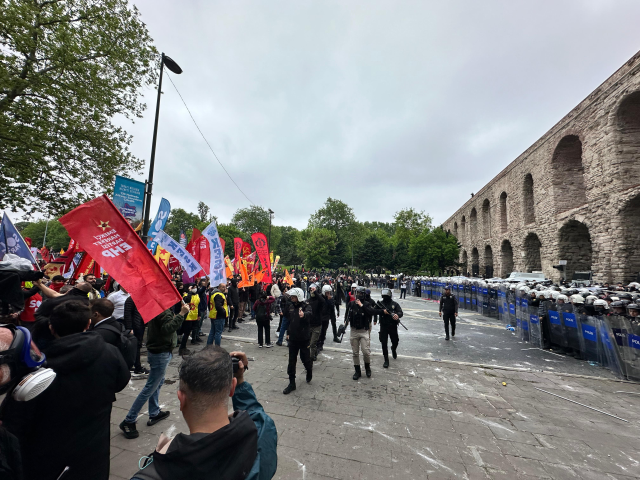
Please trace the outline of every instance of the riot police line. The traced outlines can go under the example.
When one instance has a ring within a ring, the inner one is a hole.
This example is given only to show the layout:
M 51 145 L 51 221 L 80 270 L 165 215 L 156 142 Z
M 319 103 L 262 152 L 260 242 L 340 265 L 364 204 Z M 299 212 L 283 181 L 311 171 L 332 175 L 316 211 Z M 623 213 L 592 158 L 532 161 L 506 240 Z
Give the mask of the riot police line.
M 499 320 L 512 331 L 518 339 L 535 347 L 563 353 L 609 369 L 619 378 L 640 382 L 640 297 L 640 293 L 611 291 L 595 288 L 575 289 L 537 284 L 490 283 L 480 279 L 461 277 L 423 277 L 408 280 L 410 294 L 438 303 L 446 286 L 450 286 L 453 294 L 457 296 L 460 309 Z M 640 285 L 631 284 L 632 290 L 640 290 Z

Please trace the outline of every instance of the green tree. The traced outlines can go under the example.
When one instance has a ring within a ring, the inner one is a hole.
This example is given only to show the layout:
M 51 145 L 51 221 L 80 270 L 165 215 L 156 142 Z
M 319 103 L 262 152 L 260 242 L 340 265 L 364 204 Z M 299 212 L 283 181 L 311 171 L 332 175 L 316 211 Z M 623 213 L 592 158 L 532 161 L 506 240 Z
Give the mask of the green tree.
M 198 212 L 199 217 L 201 222 L 209 224 L 212 221 L 213 217 L 209 215 L 210 209 L 204 202 L 200 201 L 197 206 Z
M 301 264 L 303 260 L 298 251 L 297 241 L 299 234 L 298 230 L 290 226 L 272 226 L 272 242 L 273 246 L 270 246 L 275 253 L 281 256 L 280 264 L 288 265 L 296 265 Z M 277 237 L 278 240 L 277 244 L 275 238 Z
M 170 215 L 165 226 L 164 231 L 174 239 L 179 240 L 179 235 L 181 230 L 184 230 L 189 239 L 193 228 L 197 228 L 202 229 L 203 227 L 200 217 L 196 214 L 188 212 L 180 208 L 170 210 Z
M 415 263 L 419 266 L 419 270 L 427 272 L 434 275 L 442 274 L 447 267 L 456 265 L 459 254 L 459 248 L 457 240 L 453 235 L 449 235 L 440 227 L 430 231 L 424 231 L 412 240 L 409 249 L 409 254 Z
M 232 223 L 245 234 L 245 238 L 256 232 L 261 232 L 268 236 L 269 222 L 269 212 L 260 206 L 251 205 L 251 207 L 239 209 L 236 211 L 232 218 Z
M 111 189 L 115 175 L 139 171 L 144 164 L 129 151 L 131 136 L 111 121 L 115 116 L 131 119 L 141 116 L 146 106 L 140 101 L 143 87 L 154 84 L 157 76 L 157 52 L 137 9 L 124 0 L 0 0 L 0 208 L 22 209 L 27 215 L 37 212 L 59 214 L 74 206 Z
M 352 209 L 345 203 L 339 200 L 329 197 L 321 208 L 311 215 L 309 222 L 309 227 L 327 229 L 332 231 L 339 235 L 353 226 L 357 221 Z
M 29 223 L 21 232 L 21 236 L 32 238 L 32 245 L 39 248 L 42 246 L 46 229 L 46 246 L 53 251 L 59 251 L 63 248 L 67 248 L 70 240 L 69 236 L 65 228 L 55 219 L 51 219 L 47 227 L 47 220 L 40 220 Z
M 387 256 L 387 250 L 382 235 L 372 232 L 367 235 L 357 251 L 356 258 L 356 263 L 358 267 L 367 270 L 374 269 L 379 266 L 386 266 Z
M 300 232 L 297 241 L 297 246 L 307 268 L 313 268 L 324 267 L 329 264 L 331 250 L 335 247 L 337 240 L 336 234 L 331 230 L 323 228 L 308 228 Z
M 395 225 L 394 239 L 396 244 L 401 243 L 409 243 L 411 239 L 425 231 L 428 231 L 431 227 L 431 217 L 422 211 L 419 212 L 411 208 L 402 209 L 394 215 Z

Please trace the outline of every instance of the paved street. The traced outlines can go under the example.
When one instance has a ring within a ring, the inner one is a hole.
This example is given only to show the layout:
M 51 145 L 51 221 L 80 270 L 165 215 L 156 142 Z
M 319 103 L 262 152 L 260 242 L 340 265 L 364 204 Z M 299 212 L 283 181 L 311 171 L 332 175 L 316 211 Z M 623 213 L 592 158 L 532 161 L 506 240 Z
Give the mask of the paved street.
M 636 455 L 640 448 L 640 386 L 603 379 L 561 375 L 553 371 L 529 372 L 457 364 L 452 362 L 400 357 L 385 371 L 380 355 L 373 358 L 373 378 L 352 381 L 353 366 L 347 343 L 326 349 L 319 357 L 311 384 L 304 383 L 304 372 L 298 364 L 298 389 L 287 397 L 280 393 L 287 383 L 287 348 L 259 349 L 252 342 L 223 337 L 223 348 L 245 350 L 252 361 L 246 378 L 253 386 L 266 411 L 273 417 L 278 430 L 278 479 L 483 479 L 621 479 L 640 478 L 640 463 Z M 136 470 L 140 457 L 151 452 L 161 431 L 171 435 L 187 431 L 177 406 L 176 389 L 178 357 L 171 362 L 160 400 L 172 416 L 152 427 L 146 427 L 147 411 L 143 412 L 138 422 L 141 438 L 126 441 L 117 426 L 146 380 L 136 379 L 117 397 L 112 416 L 112 479 L 129 478 Z M 432 335 L 425 335 L 427 349 L 441 348 L 435 336 L 437 322 L 407 317 L 407 327 L 419 331 L 413 323 L 423 322 Z M 626 419 L 627 423 L 539 391 L 535 386 Z M 496 331 L 494 335 L 462 334 L 458 345 L 475 339 L 503 335 L 502 330 L 473 326 L 483 332 Z M 401 353 L 410 349 L 413 356 L 419 342 L 403 337 Z M 505 337 L 503 341 L 524 348 L 513 339 Z M 503 364 L 500 350 L 494 359 Z

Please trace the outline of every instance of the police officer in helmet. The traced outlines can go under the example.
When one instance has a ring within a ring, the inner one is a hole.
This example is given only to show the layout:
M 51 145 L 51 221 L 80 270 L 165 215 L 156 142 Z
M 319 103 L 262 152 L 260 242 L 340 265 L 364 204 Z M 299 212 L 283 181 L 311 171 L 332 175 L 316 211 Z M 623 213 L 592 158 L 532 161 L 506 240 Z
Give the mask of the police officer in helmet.
M 392 300 L 392 290 L 388 288 L 383 288 L 381 292 L 382 298 L 381 302 L 385 309 L 379 308 L 376 313 L 380 316 L 380 329 L 379 336 L 385 361 L 383 365 L 384 369 L 389 367 L 389 363 L 387 343 L 389 338 L 391 339 L 391 349 L 393 358 L 397 359 L 397 347 L 399 342 L 398 331 L 398 324 L 403 315 L 402 309 L 398 303 Z

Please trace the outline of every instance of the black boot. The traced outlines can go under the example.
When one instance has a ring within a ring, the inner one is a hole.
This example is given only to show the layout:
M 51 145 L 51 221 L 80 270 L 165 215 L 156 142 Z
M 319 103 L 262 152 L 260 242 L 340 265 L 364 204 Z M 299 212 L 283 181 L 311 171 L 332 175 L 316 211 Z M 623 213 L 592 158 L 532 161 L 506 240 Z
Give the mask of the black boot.
M 384 368 L 388 368 L 389 366 L 389 360 L 387 356 L 385 356 L 384 359 L 385 360 L 383 366 Z
M 294 381 L 290 381 L 290 384 L 283 390 L 283 394 L 287 395 L 293 391 L 296 390 L 296 385 Z
M 372 374 L 371 370 L 370 365 L 369 363 L 365 363 L 365 367 L 366 375 L 369 379 L 370 378 Z
M 355 372 L 353 376 L 353 380 L 358 380 L 361 376 L 361 369 L 360 365 L 355 365 L 354 368 L 355 368 Z
M 309 367 L 306 372 L 306 382 L 309 383 L 311 382 L 312 378 L 312 369 L 313 368 Z
M 333 341 L 337 343 L 341 343 L 341 341 L 339 337 L 334 335 Z
M 398 347 L 393 347 L 393 345 L 391 349 L 392 351 L 392 357 L 395 359 L 397 359 L 397 355 L 396 348 Z

